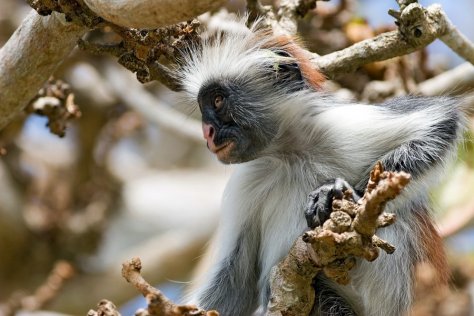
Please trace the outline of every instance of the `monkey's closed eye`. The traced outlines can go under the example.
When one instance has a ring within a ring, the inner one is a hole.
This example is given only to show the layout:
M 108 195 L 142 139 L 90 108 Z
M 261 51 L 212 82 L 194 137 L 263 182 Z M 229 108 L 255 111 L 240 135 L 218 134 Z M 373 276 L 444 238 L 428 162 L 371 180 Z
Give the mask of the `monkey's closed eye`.
M 218 96 L 215 96 L 214 101 L 214 105 L 215 109 L 219 109 L 223 106 L 224 102 L 224 97 L 220 95 L 216 95 Z

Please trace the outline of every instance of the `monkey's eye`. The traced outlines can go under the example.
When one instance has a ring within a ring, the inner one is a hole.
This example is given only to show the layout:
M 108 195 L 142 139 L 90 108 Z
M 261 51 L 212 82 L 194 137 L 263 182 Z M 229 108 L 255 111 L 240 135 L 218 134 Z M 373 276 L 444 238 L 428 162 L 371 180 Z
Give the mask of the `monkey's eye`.
M 217 95 L 216 97 L 215 95 L 214 101 L 214 105 L 215 109 L 219 109 L 222 108 L 222 107 L 224 103 L 224 97 L 221 95 Z

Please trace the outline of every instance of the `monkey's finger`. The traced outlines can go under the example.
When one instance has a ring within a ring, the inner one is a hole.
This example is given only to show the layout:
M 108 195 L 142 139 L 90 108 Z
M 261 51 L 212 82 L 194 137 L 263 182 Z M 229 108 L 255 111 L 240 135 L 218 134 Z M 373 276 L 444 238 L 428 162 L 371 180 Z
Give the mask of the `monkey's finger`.
M 321 187 L 309 193 L 308 198 L 308 205 L 310 201 L 317 201 L 319 196 L 321 192 Z
M 316 216 L 314 212 L 309 212 L 311 213 L 305 213 L 306 223 L 307 221 L 307 226 L 312 229 L 313 229 L 321 225 L 320 221 L 319 220 L 318 216 Z
M 356 189 L 352 189 L 352 196 L 354 201 L 357 202 L 360 198 L 361 200 L 361 195 L 358 194 L 355 190 Z
M 333 190 L 333 194 L 334 198 L 338 199 L 342 199 L 343 197 L 343 192 L 352 187 L 344 180 L 340 178 L 336 178 L 334 184 Z
M 308 228 L 309 226 L 312 230 L 313 229 L 321 224 L 316 207 L 316 203 L 312 202 L 308 204 L 306 209 L 305 210 L 305 217 L 307 222 Z
M 308 203 L 306 208 L 305 211 L 305 216 L 307 223 L 308 227 L 312 229 L 323 224 L 324 222 L 329 216 L 326 211 L 325 209 L 325 205 L 318 197 L 316 201 L 312 200 Z

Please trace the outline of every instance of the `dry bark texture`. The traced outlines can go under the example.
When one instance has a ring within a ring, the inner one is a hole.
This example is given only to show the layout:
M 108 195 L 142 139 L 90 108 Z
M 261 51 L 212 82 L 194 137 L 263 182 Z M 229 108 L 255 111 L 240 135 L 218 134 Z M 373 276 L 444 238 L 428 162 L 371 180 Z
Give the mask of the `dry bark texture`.
M 121 316 L 121 315 L 117 310 L 116 306 L 110 301 L 105 299 L 100 301 L 97 305 L 97 310 L 91 310 L 90 309 L 86 316 Z
M 47 17 L 41 17 L 33 10 L 25 19 L 22 24 L 0 50 L 0 130 L 16 116 L 36 94 L 62 61 L 67 57 L 75 46 L 79 38 L 88 31 L 86 27 L 66 22 L 63 15 L 54 13 Z
M 372 62 L 384 60 L 411 53 L 426 46 L 439 37 L 450 47 L 464 58 L 472 63 L 474 62 L 473 56 L 474 50 L 472 43 L 468 40 L 453 26 L 440 6 L 436 4 L 430 6 L 426 8 L 417 3 L 414 3 L 402 8 L 400 12 L 394 11 L 390 13 L 397 18 L 398 30 L 384 33 L 373 38 L 362 41 L 342 50 L 327 55 L 314 57 L 313 62 L 325 74 L 329 77 L 333 77 L 338 74 L 352 72 L 361 66 Z
M 383 208 L 388 201 L 396 197 L 409 182 L 410 176 L 405 173 L 384 172 L 379 162 L 373 169 L 363 198 L 356 204 L 351 198 L 353 193 L 345 191 L 343 199 L 333 201 L 333 211 L 330 218 L 324 225 L 304 234 L 304 236 L 298 239 L 287 257 L 276 267 L 272 271 L 271 297 L 267 315 L 309 315 L 315 295 L 311 285 L 313 277 L 321 270 L 329 277 L 342 284 L 346 284 L 350 281 L 349 272 L 355 265 L 355 257 L 361 257 L 367 260 L 372 261 L 376 259 L 380 248 L 389 253 L 395 251 L 394 247 L 374 235 L 377 228 L 385 227 L 393 223 L 395 219 L 393 214 L 383 213 Z M 185 315 L 200 315 L 215 316 L 219 314 L 215 311 L 203 311 L 191 305 L 180 306 L 173 303 L 141 277 L 141 262 L 138 258 L 134 258 L 123 264 L 122 276 L 147 298 L 148 304 L 147 308 L 137 311 L 137 315 L 143 316 L 160 315 L 180 316 Z M 102 315 L 118 315 L 113 304 L 103 299 L 99 304 L 98 310 L 89 312 L 89 316 Z
M 143 296 L 147 299 L 148 305 L 147 309 L 137 312 L 135 316 L 158 316 L 162 315 L 177 316 L 220 316 L 216 311 L 205 311 L 200 309 L 193 305 L 179 305 L 175 304 L 165 297 L 160 291 L 153 287 L 147 282 L 144 279 L 141 275 L 141 262 L 139 258 L 134 258 L 131 260 L 123 264 L 122 271 L 122 276 L 138 290 L 142 293 Z
M 178 305 L 173 303 L 158 290 L 149 284 L 142 276 L 140 272 L 142 267 L 141 262 L 139 258 L 134 258 L 122 264 L 122 276 L 138 290 L 147 300 L 148 305 L 146 309 L 141 309 L 134 314 L 137 316 L 214 316 L 220 316 L 216 311 L 205 311 L 200 309 L 193 305 Z M 108 314 L 106 315 L 121 315 L 116 312 L 115 307 L 112 303 L 106 300 L 103 300 L 99 303 L 97 311 L 89 311 L 88 316 L 99 316 L 102 308 L 106 307 Z
M 172 90 L 177 91 L 181 90 L 181 86 L 176 77 L 163 63 L 159 62 L 160 58 L 164 58 L 169 62 L 175 62 L 179 55 L 180 49 L 182 49 L 191 42 L 195 43 L 199 43 L 199 36 L 197 31 L 200 24 L 197 20 L 180 23 L 158 29 L 148 30 L 129 29 L 110 25 L 106 22 L 122 40 L 113 44 L 103 44 L 93 43 L 81 40 L 78 43 L 80 48 L 97 55 L 111 55 L 118 58 L 118 63 L 126 68 L 136 74 L 138 81 L 145 83 L 155 80 L 159 81 Z
M 133 1 L 125 0 L 116 1 L 100 0 L 84 0 L 88 7 L 99 16 L 113 23 L 124 27 L 133 28 L 153 29 L 180 22 L 190 20 L 199 15 L 210 10 L 214 10 L 222 6 L 227 1 L 223 0 L 137 0 Z
M 318 272 L 323 271 L 328 277 L 341 284 L 347 284 L 351 281 L 349 273 L 356 263 L 356 258 L 363 258 L 369 261 L 373 261 L 379 256 L 379 247 L 388 253 L 393 253 L 396 248 L 375 235 L 376 229 L 390 225 L 395 221 L 395 214 L 382 213 L 386 203 L 395 198 L 408 183 L 411 176 L 403 172 L 384 172 L 379 162 L 371 172 L 370 179 L 363 197 L 356 204 L 351 198 L 352 192 L 346 191 L 342 200 L 333 200 L 333 210 L 328 220 L 322 226 L 307 232 L 300 238 L 296 242 L 285 259 L 272 269 L 271 284 L 271 297 L 268 307 L 268 315 L 274 316 L 281 315 L 308 315 L 312 307 L 315 296 L 313 287 L 311 286 L 312 280 Z

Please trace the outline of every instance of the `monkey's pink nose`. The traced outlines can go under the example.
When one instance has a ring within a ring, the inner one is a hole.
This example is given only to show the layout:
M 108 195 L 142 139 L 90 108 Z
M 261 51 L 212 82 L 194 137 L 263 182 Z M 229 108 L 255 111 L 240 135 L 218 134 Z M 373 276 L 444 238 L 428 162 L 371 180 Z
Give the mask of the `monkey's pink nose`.
M 203 133 L 204 138 L 206 139 L 208 144 L 209 144 L 213 143 L 213 139 L 215 134 L 215 130 L 213 126 L 209 124 L 205 123 L 202 123 L 202 127 Z

